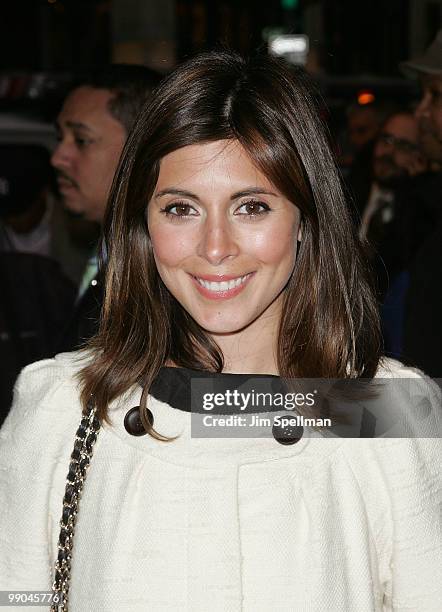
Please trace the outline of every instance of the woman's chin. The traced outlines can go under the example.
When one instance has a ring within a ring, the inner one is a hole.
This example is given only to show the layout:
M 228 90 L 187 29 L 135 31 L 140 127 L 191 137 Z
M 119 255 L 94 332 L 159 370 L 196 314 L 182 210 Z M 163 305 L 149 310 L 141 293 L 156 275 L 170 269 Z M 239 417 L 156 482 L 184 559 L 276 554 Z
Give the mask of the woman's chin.
M 223 335 L 225 336 L 234 334 L 240 332 L 246 328 L 252 322 L 249 320 L 223 320 L 219 319 L 217 320 L 201 318 L 196 318 L 197 323 L 208 333 L 212 335 Z

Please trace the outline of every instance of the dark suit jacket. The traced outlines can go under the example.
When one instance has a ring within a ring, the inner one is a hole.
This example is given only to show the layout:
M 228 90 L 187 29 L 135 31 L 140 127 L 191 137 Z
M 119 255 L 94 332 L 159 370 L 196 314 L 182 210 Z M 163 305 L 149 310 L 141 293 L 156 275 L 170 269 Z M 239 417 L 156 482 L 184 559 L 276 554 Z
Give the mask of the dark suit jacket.
M 24 366 L 46 357 L 51 353 L 55 338 L 59 335 L 65 321 L 66 313 L 72 309 L 75 298 L 76 289 L 72 282 L 63 274 L 58 263 L 49 257 L 25 253 L 6 252 L 0 254 L 0 372 L 0 425 L 9 410 L 12 399 L 12 391 L 17 375 Z
M 76 350 L 82 347 L 90 338 L 96 334 L 98 330 L 104 294 L 104 274 L 99 273 L 91 282 L 88 288 L 76 304 L 65 328 L 55 346 L 54 354 Z
M 406 314 L 404 336 L 404 357 L 433 378 L 442 378 L 442 220 L 437 229 L 427 240 L 418 253 L 410 271 L 410 284 L 406 304 Z

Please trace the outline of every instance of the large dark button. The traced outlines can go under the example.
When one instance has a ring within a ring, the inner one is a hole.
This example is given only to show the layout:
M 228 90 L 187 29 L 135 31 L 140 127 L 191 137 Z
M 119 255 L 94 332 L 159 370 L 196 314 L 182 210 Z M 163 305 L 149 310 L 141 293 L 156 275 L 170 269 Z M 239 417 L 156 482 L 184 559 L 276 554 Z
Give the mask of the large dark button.
M 277 442 L 283 445 L 292 445 L 296 443 L 301 440 L 304 431 L 302 426 L 298 426 L 289 424 L 279 424 L 276 422 L 272 428 L 272 434 Z M 295 415 L 291 414 L 292 415 L 287 414 L 285 415 L 281 415 L 281 419 L 286 419 L 295 418 Z
M 126 430 L 130 435 L 137 436 L 141 436 L 147 433 L 141 420 L 140 412 L 140 408 L 141 407 L 137 406 L 128 411 L 129 412 L 125 415 L 124 422 L 124 426 Z M 153 415 L 149 409 L 146 409 L 148 420 L 152 427 L 154 420 Z

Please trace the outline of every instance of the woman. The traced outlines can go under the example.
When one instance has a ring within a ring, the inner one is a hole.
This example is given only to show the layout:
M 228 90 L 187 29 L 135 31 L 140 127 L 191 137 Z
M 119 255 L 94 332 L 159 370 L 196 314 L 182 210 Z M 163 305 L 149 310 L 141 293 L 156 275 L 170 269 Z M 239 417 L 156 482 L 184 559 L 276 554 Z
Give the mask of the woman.
M 131 611 L 326 611 L 437 610 L 442 599 L 440 524 L 437 508 L 440 492 L 436 440 L 373 440 L 325 439 L 320 435 L 225 438 L 191 437 L 190 380 L 199 376 L 214 384 L 243 384 L 248 375 L 293 378 L 420 377 L 394 362 L 381 362 L 377 313 L 350 224 L 336 171 L 310 92 L 301 72 L 291 73 L 281 62 L 260 57 L 248 63 L 228 52 L 200 55 L 178 69 L 161 84 L 154 101 L 144 109 L 125 149 L 111 199 L 105 231 L 108 260 L 105 304 L 100 332 L 87 350 L 29 366 L 18 381 L 15 405 L 2 433 L 1 484 L 3 494 L 0 567 L 2 589 L 49 589 L 54 575 L 49 569 L 58 556 L 55 588 L 69 594 L 69 610 Z

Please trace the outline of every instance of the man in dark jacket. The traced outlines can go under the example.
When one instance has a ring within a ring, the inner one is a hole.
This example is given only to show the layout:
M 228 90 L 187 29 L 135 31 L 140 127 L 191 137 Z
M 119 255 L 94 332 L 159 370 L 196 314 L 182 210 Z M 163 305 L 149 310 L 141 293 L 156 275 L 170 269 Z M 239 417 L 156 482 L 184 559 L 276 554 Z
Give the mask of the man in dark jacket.
M 67 275 L 64 260 L 56 248 L 55 233 L 67 243 L 63 253 L 69 253 L 69 232 L 63 218 L 48 197 L 51 174 L 48 151 L 42 146 L 23 144 L 1 144 L 0 149 L 0 363 L 0 425 L 8 412 L 12 401 L 12 391 L 17 376 L 23 367 L 48 355 L 52 349 L 54 336 L 61 331 L 66 313 L 72 308 L 75 298 L 75 284 Z M 74 256 L 78 255 L 78 250 L 70 249 Z
M 130 65 L 112 65 L 107 70 L 83 80 L 71 92 L 66 99 L 57 120 L 59 143 L 52 156 L 52 163 L 57 173 L 58 186 L 65 207 L 83 218 L 101 225 L 104 219 L 107 202 L 112 182 L 124 144 L 142 106 L 160 80 L 159 75 L 146 67 Z M 98 271 L 97 254 L 88 262 L 80 287 L 74 311 L 56 347 L 54 352 L 75 350 L 97 332 L 103 297 L 103 274 Z
M 416 116 L 419 121 L 421 147 L 430 161 L 432 172 L 428 179 L 426 193 L 431 201 L 431 212 L 433 216 L 433 231 L 428 230 L 425 238 L 409 268 L 410 278 L 406 305 L 404 339 L 404 357 L 430 375 L 434 377 L 442 378 L 442 199 L 442 29 L 423 55 L 403 64 L 402 69 L 408 74 L 415 75 L 420 78 L 422 86 L 422 98 L 416 110 Z M 431 223 L 431 213 L 427 217 Z

